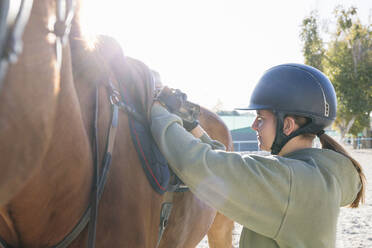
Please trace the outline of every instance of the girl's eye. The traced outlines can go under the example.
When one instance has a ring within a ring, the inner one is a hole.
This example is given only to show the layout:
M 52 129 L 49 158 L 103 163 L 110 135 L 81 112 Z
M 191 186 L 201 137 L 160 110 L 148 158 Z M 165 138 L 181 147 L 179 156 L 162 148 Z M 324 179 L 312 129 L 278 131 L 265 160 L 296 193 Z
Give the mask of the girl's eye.
M 257 117 L 257 124 L 258 128 L 262 127 L 263 123 L 264 123 L 264 119 L 261 117 Z

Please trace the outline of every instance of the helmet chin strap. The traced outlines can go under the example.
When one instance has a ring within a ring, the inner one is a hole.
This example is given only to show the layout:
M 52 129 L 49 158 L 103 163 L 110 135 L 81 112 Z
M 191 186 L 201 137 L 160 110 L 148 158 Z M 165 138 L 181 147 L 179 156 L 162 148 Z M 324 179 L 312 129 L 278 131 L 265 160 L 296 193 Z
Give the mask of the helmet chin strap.
M 276 133 L 274 141 L 271 148 L 271 154 L 276 155 L 280 154 L 279 153 L 282 149 L 288 142 L 288 141 L 297 136 L 303 134 L 308 133 L 312 133 L 316 134 L 320 131 L 318 126 L 310 122 L 304 126 L 296 130 L 289 135 L 287 137 L 287 135 L 283 133 L 284 121 L 286 114 L 282 112 L 274 111 L 273 111 L 276 117 Z
M 276 133 L 274 141 L 271 148 L 271 154 L 275 155 L 279 154 L 279 153 L 285 144 L 290 140 L 288 136 L 283 133 L 284 121 L 284 113 L 274 111 L 274 113 L 276 117 Z

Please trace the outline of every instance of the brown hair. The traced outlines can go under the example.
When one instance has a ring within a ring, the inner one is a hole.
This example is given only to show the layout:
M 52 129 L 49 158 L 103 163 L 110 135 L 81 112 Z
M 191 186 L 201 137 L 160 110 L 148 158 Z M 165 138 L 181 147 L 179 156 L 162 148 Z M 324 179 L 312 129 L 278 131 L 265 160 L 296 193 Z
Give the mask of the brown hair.
M 366 179 L 361 166 L 360 163 L 353 158 L 351 156 L 345 149 L 344 147 L 331 137 L 324 133 L 319 136 L 319 139 L 322 145 L 322 149 L 329 149 L 339 153 L 350 159 L 358 173 L 361 181 L 361 188 L 353 202 L 350 205 L 351 208 L 356 208 L 358 207 L 360 203 L 364 203 L 365 201 L 365 189 Z M 299 116 L 295 116 L 291 115 L 292 118 L 294 118 L 296 124 L 300 127 L 301 127 L 308 123 L 310 120 L 307 118 Z M 303 134 L 302 136 L 306 138 L 309 138 L 314 139 L 316 135 L 314 134 Z

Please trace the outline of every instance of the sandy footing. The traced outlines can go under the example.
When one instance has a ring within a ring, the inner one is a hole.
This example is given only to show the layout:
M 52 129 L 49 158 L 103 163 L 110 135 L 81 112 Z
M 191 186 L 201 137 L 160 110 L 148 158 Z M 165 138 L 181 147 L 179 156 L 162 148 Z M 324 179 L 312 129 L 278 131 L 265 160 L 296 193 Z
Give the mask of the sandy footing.
M 341 210 L 338 224 L 337 239 L 336 248 L 367 248 L 372 247 L 372 186 L 370 182 L 372 181 L 372 149 L 367 149 L 355 150 L 349 149 L 349 151 L 352 155 L 362 166 L 367 180 L 366 195 L 366 199 L 365 203 L 360 207 L 356 209 L 345 208 L 341 208 Z

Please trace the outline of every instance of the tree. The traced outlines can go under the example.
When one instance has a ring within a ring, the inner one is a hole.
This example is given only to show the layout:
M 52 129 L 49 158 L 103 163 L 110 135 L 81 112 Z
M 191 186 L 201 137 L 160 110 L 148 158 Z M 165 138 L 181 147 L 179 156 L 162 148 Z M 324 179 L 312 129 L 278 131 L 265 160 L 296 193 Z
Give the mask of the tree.
M 337 118 L 334 125 L 340 130 L 342 138 L 349 132 L 355 135 L 366 127 L 369 127 L 369 118 L 372 108 L 372 25 L 363 25 L 357 16 L 357 9 L 353 7 L 346 10 L 339 6 L 335 8 L 336 30 L 331 35 L 331 39 L 327 46 L 322 42 L 318 27 L 318 17 L 312 12 L 311 16 L 304 19 L 300 36 L 303 42 L 303 51 L 306 63 L 323 70 L 331 80 L 335 88 L 338 101 L 338 107 Z
M 212 111 L 216 113 L 222 110 L 223 108 L 223 103 L 221 99 L 218 99 L 216 104 L 212 107 Z
M 316 11 L 312 11 L 309 17 L 304 18 L 301 26 L 302 30 L 300 36 L 303 43 L 303 47 L 302 51 L 305 59 L 305 64 L 312 66 L 322 71 L 323 71 L 322 61 L 323 59 L 325 50 L 323 46 L 323 41 L 320 36 L 318 24 L 318 16 Z

